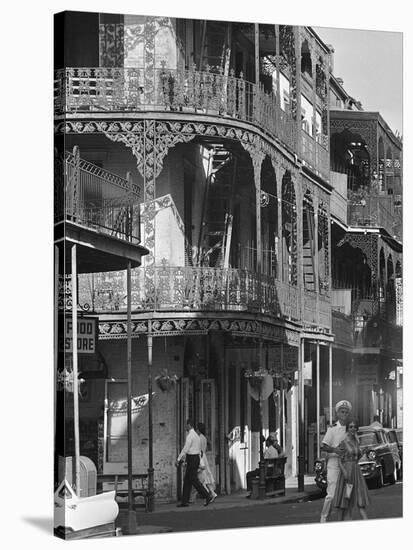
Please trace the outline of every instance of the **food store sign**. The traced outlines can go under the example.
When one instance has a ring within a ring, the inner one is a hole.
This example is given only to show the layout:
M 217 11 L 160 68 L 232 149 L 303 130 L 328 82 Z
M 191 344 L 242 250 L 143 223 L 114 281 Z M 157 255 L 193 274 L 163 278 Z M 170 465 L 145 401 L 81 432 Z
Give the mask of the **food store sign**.
M 77 349 L 79 354 L 93 354 L 96 352 L 97 332 L 97 318 L 82 318 L 77 320 Z M 68 318 L 65 318 L 64 329 L 64 335 L 60 342 L 59 351 L 72 352 L 73 328 L 72 319 Z

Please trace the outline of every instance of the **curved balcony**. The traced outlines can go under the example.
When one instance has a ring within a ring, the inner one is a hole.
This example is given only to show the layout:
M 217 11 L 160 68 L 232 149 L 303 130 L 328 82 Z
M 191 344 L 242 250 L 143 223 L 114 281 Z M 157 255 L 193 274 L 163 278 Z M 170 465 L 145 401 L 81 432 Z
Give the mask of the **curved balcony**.
M 56 114 L 100 112 L 105 113 L 117 113 L 151 111 L 202 114 L 231 119 L 255 125 L 272 137 L 280 140 L 294 151 L 296 147 L 294 122 L 290 114 L 280 108 L 274 95 L 266 93 L 261 86 L 231 75 L 225 75 L 207 71 L 176 69 L 157 69 L 149 71 L 142 68 L 67 68 L 56 71 L 54 92 L 55 108 Z
M 153 293 L 147 292 L 145 268 L 134 270 L 132 278 L 132 306 L 134 311 L 211 312 L 242 312 L 268 314 L 279 318 L 297 321 L 301 320 L 301 298 L 298 288 L 275 280 L 271 277 L 239 269 L 228 269 L 162 266 L 148 269 Z M 118 272 L 117 274 L 85 275 L 79 284 L 79 297 L 80 303 L 86 304 L 98 313 L 126 310 L 126 283 L 125 274 Z

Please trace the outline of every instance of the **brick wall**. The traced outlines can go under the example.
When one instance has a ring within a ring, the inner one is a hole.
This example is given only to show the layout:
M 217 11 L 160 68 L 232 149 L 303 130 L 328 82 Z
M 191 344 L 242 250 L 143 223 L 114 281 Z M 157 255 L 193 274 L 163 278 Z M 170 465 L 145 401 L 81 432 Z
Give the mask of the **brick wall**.
M 181 377 L 183 365 L 183 341 L 179 338 L 155 338 L 153 348 L 153 417 L 153 456 L 156 498 L 163 500 L 175 499 L 176 493 L 176 469 L 174 465 L 178 450 L 176 396 L 176 388 L 167 393 L 161 391 L 154 380 L 156 375 L 165 368 Z M 145 472 L 148 467 L 148 409 L 146 405 L 138 414 L 134 413 L 132 418 L 133 424 L 133 458 L 134 470 L 138 472 Z M 126 379 L 127 375 L 126 354 L 126 341 L 119 340 L 101 342 L 100 348 L 109 368 L 108 377 L 118 379 Z M 133 373 L 132 396 L 147 394 L 147 356 L 146 339 L 133 340 L 132 353 L 132 365 Z

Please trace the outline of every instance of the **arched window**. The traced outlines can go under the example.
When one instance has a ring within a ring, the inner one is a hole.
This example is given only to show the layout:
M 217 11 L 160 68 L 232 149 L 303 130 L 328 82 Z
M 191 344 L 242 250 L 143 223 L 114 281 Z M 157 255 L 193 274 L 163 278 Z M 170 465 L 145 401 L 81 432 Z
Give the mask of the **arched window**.
M 262 272 L 274 278 L 278 277 L 278 260 L 277 255 L 278 233 L 278 211 L 277 188 L 275 172 L 270 160 L 267 156 L 262 164 L 261 177 L 261 231 L 262 253 Z

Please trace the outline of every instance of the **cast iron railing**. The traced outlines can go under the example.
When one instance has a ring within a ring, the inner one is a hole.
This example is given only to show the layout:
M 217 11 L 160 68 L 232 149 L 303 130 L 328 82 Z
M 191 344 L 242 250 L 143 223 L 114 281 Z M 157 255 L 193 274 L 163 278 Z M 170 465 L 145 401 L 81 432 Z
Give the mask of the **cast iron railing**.
M 73 153 L 67 151 L 63 158 L 55 158 L 55 222 L 68 221 L 84 226 L 114 237 L 136 243 L 140 243 L 140 221 L 139 188 L 133 184 L 129 176 L 125 179 L 80 158 L 79 151 L 76 146 Z
M 144 267 L 132 271 L 132 310 L 174 311 L 240 311 L 263 313 L 298 321 L 301 319 L 301 296 L 298 288 L 275 280 L 271 277 L 257 274 L 246 270 L 232 269 L 159 266 L 146 271 Z M 109 274 L 82 275 L 79 285 L 79 301 L 89 303 L 96 312 L 121 311 L 126 310 L 126 276 L 120 272 L 112 275 L 113 281 L 108 279 Z M 150 274 L 150 286 L 153 290 L 148 292 L 146 282 Z
M 290 114 L 280 108 L 273 93 L 267 94 L 261 85 L 252 83 L 235 76 L 233 72 L 229 75 L 208 71 L 197 71 L 193 69 L 157 69 L 150 71 L 140 68 L 67 68 L 56 71 L 54 91 L 55 113 L 86 112 L 164 111 L 195 113 L 226 117 L 250 123 L 258 126 L 273 137 L 278 138 L 291 148 L 296 150 L 296 138 L 293 119 Z

